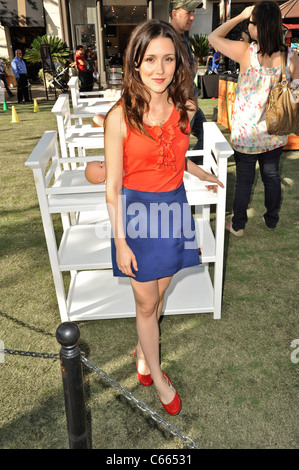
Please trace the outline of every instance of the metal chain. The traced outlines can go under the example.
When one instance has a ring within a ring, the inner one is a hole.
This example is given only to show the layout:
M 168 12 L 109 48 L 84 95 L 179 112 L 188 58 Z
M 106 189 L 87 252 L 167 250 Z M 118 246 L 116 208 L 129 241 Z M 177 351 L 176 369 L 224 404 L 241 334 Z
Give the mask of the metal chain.
M 43 353 L 31 352 L 19 350 L 5 349 L 4 350 L 0 350 L 1 353 L 2 351 L 7 354 L 14 355 L 18 355 L 22 356 L 39 358 L 43 358 L 50 359 L 48 358 L 57 359 L 61 358 L 59 354 Z
M 188 437 L 181 434 L 177 428 L 173 425 L 166 422 L 162 416 L 156 412 L 153 412 L 144 402 L 137 399 L 130 391 L 126 390 L 115 380 L 110 377 L 102 370 L 96 366 L 89 360 L 84 356 L 86 355 L 81 351 L 81 361 L 89 368 L 96 372 L 98 376 L 104 379 L 115 389 L 119 391 L 124 395 L 127 400 L 131 401 L 142 411 L 149 414 L 154 421 L 158 423 L 163 425 L 170 433 L 179 437 L 187 447 L 195 449 L 199 449 L 191 438 Z M 29 357 L 52 359 L 59 359 L 61 354 L 41 353 L 19 350 L 5 349 L 0 351 L 8 354 Z
M 125 389 L 115 380 L 111 378 L 102 370 L 97 367 L 89 360 L 82 354 L 81 361 L 88 367 L 96 372 L 98 376 L 104 379 L 115 389 L 119 391 L 124 395 L 126 399 L 135 403 L 138 408 L 142 411 L 149 414 L 153 420 L 162 425 L 172 434 L 177 436 L 181 438 L 184 443 L 187 447 L 195 449 L 199 449 L 191 438 L 188 437 L 181 434 L 177 428 L 173 425 L 166 422 L 162 416 L 156 412 L 154 412 L 143 402 L 134 397 L 132 393 Z

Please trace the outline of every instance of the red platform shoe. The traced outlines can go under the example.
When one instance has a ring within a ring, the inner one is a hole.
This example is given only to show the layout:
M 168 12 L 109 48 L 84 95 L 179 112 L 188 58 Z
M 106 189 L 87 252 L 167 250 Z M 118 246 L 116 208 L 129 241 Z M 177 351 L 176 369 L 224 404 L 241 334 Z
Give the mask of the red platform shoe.
M 171 388 L 175 391 L 175 395 L 174 399 L 170 402 L 171 403 L 165 404 L 160 400 L 166 412 L 170 414 L 171 415 L 177 415 L 180 411 L 182 406 L 180 397 L 179 396 L 177 392 L 173 386 L 168 375 L 164 372 L 163 373 L 163 374 L 167 379 L 169 387 Z
M 150 386 L 153 382 L 153 380 L 150 374 L 145 375 L 141 374 L 138 372 L 137 361 L 137 347 L 136 345 L 134 352 L 135 363 L 137 371 L 138 377 L 139 382 L 144 386 Z

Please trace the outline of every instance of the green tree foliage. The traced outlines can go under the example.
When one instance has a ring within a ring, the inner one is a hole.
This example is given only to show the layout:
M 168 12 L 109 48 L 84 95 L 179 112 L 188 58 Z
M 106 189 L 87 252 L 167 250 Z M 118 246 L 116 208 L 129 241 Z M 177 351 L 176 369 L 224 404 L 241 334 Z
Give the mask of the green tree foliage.
M 42 35 L 44 36 L 39 36 L 34 39 L 30 47 L 26 52 L 24 56 L 25 60 L 31 63 L 37 63 L 41 62 L 40 45 L 42 43 L 47 43 L 50 45 L 50 49 L 51 55 L 53 62 L 58 62 L 61 64 L 65 64 L 72 61 L 70 57 L 71 52 L 67 46 L 60 38 L 54 36 Z

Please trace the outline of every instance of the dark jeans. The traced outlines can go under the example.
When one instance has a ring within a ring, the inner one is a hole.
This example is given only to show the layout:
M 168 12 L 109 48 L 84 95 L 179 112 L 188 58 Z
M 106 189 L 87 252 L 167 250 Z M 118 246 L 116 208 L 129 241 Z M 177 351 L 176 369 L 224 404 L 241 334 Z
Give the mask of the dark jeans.
M 203 112 L 199 107 L 191 121 L 191 134 L 195 136 L 198 140 L 192 150 L 196 150 L 203 149 L 203 122 L 207 122 L 205 116 Z
M 92 91 L 93 89 L 93 72 L 88 71 L 87 73 L 88 75 L 88 85 L 86 86 L 89 88 L 84 91 Z
M 92 91 L 92 85 L 90 82 L 89 73 L 87 72 L 79 71 L 78 73 L 78 77 L 80 81 L 80 86 L 79 91 L 81 92 L 88 91 Z
M 18 86 L 17 93 L 18 101 L 20 104 L 23 100 L 24 97 L 25 101 L 25 102 L 29 102 L 29 95 L 28 84 L 27 75 L 25 74 L 20 74 L 20 75 L 17 81 L 18 81 Z
M 258 160 L 262 180 L 264 185 L 265 195 L 264 203 L 267 210 L 264 216 L 266 225 L 270 228 L 275 228 L 279 219 L 278 215 L 281 201 L 281 184 L 279 172 L 279 162 L 283 147 L 282 147 L 263 153 L 257 154 L 245 154 L 235 151 L 234 155 L 236 164 L 236 184 L 233 208 L 234 214 L 232 220 L 233 229 L 237 231 L 244 228 L 248 219 L 247 214 L 247 210 L 250 200 L 253 185 L 255 177 L 255 171 L 256 163 Z
M 202 110 L 199 108 L 196 112 L 192 120 L 191 121 L 191 134 L 195 136 L 198 139 L 192 150 L 198 150 L 203 149 L 203 122 L 207 122 L 204 114 Z M 202 157 L 191 157 L 190 160 L 191 160 L 197 164 L 202 164 Z

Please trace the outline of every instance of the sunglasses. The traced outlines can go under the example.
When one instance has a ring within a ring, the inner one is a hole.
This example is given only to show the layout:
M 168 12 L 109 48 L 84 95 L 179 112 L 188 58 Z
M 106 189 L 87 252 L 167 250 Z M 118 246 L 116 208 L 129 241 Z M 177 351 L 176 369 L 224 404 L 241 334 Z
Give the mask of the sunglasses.
M 248 25 L 251 24 L 255 26 L 256 26 L 256 23 L 250 20 L 247 20 L 247 23 Z

